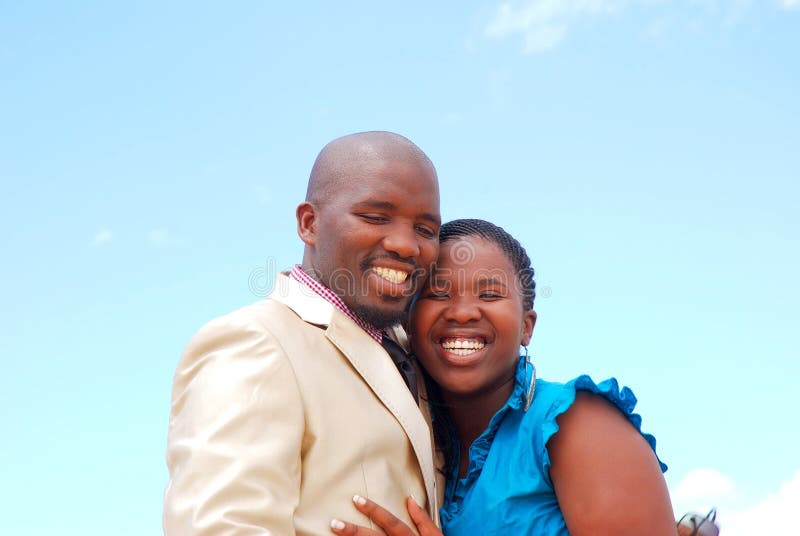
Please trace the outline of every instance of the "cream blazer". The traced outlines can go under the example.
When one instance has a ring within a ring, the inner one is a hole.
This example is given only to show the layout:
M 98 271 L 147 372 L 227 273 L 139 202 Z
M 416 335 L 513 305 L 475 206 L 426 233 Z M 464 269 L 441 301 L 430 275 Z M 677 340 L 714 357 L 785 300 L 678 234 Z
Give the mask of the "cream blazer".
M 413 527 L 405 507 L 405 497 L 412 496 L 438 521 L 438 506 L 430 428 L 389 356 L 376 341 L 328 302 L 285 274 L 279 274 L 269 298 L 209 322 L 191 339 L 179 363 L 174 380 L 167 453 L 170 480 L 165 493 L 163 524 L 167 536 L 330 535 L 329 522 L 334 516 L 370 527 L 370 522 L 352 506 L 351 496 L 358 494 L 372 498 Z

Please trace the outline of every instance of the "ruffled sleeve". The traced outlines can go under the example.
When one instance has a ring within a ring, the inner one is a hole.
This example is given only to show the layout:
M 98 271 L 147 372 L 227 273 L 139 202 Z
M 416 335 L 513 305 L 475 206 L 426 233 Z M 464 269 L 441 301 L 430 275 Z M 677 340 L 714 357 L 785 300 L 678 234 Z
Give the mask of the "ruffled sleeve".
M 534 446 L 537 450 L 543 463 L 543 476 L 552 488 L 549 474 L 551 462 L 547 448 L 547 444 L 550 439 L 559 429 L 557 418 L 568 410 L 575 401 L 577 391 L 587 391 L 603 397 L 617 408 L 646 440 L 656 455 L 662 472 L 667 471 L 667 466 L 658 457 L 656 451 L 656 440 L 653 435 L 642 432 L 641 426 L 642 420 L 640 415 L 633 412 L 637 399 L 632 390 L 624 386 L 620 389 L 618 382 L 614 377 L 596 384 L 588 375 L 582 375 L 563 385 L 542 382 L 541 388 L 537 380 L 537 390 L 543 394 L 545 404 L 537 404 L 539 400 L 538 392 L 531 410 L 543 412 L 540 433 L 535 437 Z

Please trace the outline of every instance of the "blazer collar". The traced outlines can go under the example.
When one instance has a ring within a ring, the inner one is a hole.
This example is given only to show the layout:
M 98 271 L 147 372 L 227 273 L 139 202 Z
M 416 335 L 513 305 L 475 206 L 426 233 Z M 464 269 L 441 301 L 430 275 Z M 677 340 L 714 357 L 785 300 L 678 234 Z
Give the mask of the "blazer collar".
M 285 304 L 306 322 L 320 326 L 327 326 L 330 322 L 334 312 L 338 312 L 333 305 L 306 286 L 288 276 L 288 272 L 281 272 L 277 276 L 271 292 L 269 298 Z

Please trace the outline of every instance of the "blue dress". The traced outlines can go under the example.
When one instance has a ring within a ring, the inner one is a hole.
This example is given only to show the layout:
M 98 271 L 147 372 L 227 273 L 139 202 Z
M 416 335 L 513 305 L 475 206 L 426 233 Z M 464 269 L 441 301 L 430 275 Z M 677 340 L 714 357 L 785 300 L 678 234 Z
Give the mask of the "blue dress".
M 475 534 L 556 536 L 569 535 L 549 476 L 550 460 L 546 446 L 548 441 L 558 430 L 556 418 L 572 406 L 577 390 L 596 393 L 614 404 L 641 434 L 641 417 L 632 412 L 637 399 L 629 388 L 620 388 L 614 378 L 596 384 L 585 374 L 565 384 L 536 380 L 533 402 L 525 411 L 526 399 L 533 374 L 533 367 L 522 357 L 517 368 L 514 389 L 508 401 L 491 419 L 488 428 L 471 444 L 469 469 L 464 479 L 458 479 L 458 451 L 449 470 L 443 507 L 440 511 L 442 528 L 446 536 L 470 536 Z M 655 438 L 647 433 L 643 435 L 655 452 Z M 663 472 L 668 467 L 659 461 Z M 453 444 L 458 449 L 457 440 Z

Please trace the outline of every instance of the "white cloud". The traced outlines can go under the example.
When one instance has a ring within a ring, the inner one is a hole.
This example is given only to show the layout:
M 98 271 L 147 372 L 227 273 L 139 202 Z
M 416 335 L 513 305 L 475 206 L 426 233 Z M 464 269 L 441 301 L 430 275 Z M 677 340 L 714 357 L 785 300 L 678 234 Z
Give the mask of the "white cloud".
M 780 4 L 779 2 L 780 7 L 787 10 L 791 10 L 795 9 L 800 8 L 800 0 L 780 0 Z
M 788 481 L 781 485 L 778 491 L 769 495 L 752 506 L 741 510 L 728 513 L 721 512 L 718 517 L 722 532 L 727 536 L 749 536 L 755 534 L 761 534 L 773 536 L 784 536 L 797 535 L 800 524 L 800 478 L 800 469 Z
M 91 243 L 91 245 L 95 247 L 99 247 L 107 244 L 111 242 L 113 237 L 112 231 L 108 229 L 102 229 L 96 233 Z
M 689 510 L 704 513 L 712 506 L 716 506 L 718 510 L 717 521 L 724 536 L 750 536 L 754 534 L 761 534 L 773 536 L 797 535 L 797 528 L 800 524 L 800 511 L 797 507 L 800 503 L 800 469 L 776 490 L 765 497 L 753 501 L 741 502 L 746 493 L 727 476 L 714 469 L 704 468 L 690 471 L 671 493 L 678 517 Z
M 646 26 L 643 34 L 649 39 L 655 41 L 661 41 L 672 29 L 674 22 L 670 19 L 666 17 L 662 17 L 656 19 Z
M 153 229 L 148 233 L 147 238 L 150 243 L 160 246 L 165 245 L 170 241 L 170 236 L 168 230 L 165 228 L 157 228 Z
M 562 42 L 570 26 L 583 17 L 616 12 L 626 7 L 627 0 L 529 0 L 516 8 L 507 2 L 500 5 L 485 31 L 488 37 L 500 38 L 519 33 L 523 34 L 525 42 L 524 53 L 541 52 L 554 47 Z
M 727 5 L 727 10 L 722 21 L 729 26 L 733 26 L 746 16 L 752 5 L 753 0 L 728 0 Z
M 665 20 L 671 21 L 668 26 L 676 28 L 695 28 L 705 26 L 706 20 L 727 26 L 733 26 L 743 19 L 756 3 L 752 0 L 684 0 L 679 2 L 659 0 L 519 0 L 502 2 L 495 10 L 484 30 L 485 36 L 498 39 L 518 35 L 522 36 L 524 43 L 523 53 L 537 53 L 549 50 L 563 42 L 576 27 L 588 21 L 634 10 L 644 18 L 641 23 L 645 36 L 661 39 L 668 29 Z M 779 8 L 788 10 L 800 7 L 800 0 L 774 0 Z
M 689 471 L 680 483 L 679 483 L 672 494 L 673 502 L 677 504 L 696 502 L 704 502 L 710 499 L 716 499 L 726 497 L 732 494 L 735 486 L 732 480 L 723 474 L 716 470 L 711 468 L 700 468 Z

